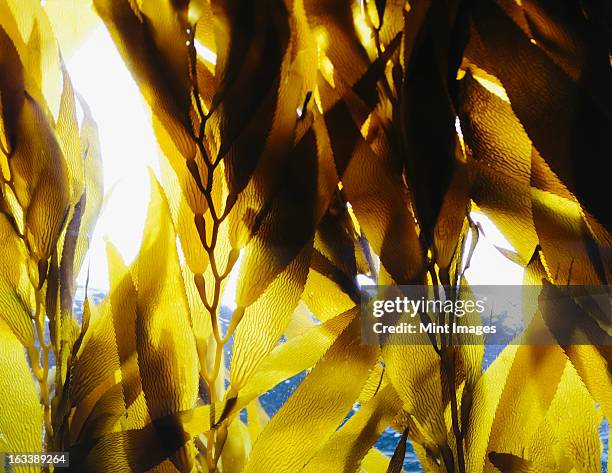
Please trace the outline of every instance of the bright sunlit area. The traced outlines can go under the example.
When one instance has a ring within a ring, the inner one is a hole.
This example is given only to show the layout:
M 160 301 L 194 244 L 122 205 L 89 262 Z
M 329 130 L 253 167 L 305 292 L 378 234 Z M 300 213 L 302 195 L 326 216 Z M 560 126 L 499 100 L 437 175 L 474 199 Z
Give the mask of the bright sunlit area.
M 89 269 L 89 283 L 92 288 L 108 289 L 108 277 L 105 239 L 109 240 L 119 249 L 128 264 L 133 260 L 139 249 L 149 197 L 149 176 L 147 170 L 149 166 L 159 175 L 159 161 L 158 148 L 152 129 L 150 112 L 146 106 L 133 79 L 118 53 L 105 26 L 99 25 L 67 61 L 67 66 L 75 88 L 88 104 L 98 125 L 103 163 L 106 201 L 95 229 L 88 257 L 79 278 L 79 283 L 84 284 Z
M 120 251 L 127 263 L 133 261 L 139 249 L 149 198 L 149 179 L 147 168 L 151 168 L 159 177 L 159 150 L 152 130 L 150 112 L 139 92 L 138 88 L 116 49 L 108 32 L 103 25 L 98 25 L 67 60 L 67 66 L 76 90 L 88 103 L 99 128 L 104 174 L 106 201 L 95 230 L 89 253 L 79 278 L 79 284 L 84 285 L 89 270 L 89 286 L 101 290 L 108 290 L 108 273 L 106 261 L 106 239 L 110 240 Z M 523 269 L 503 256 L 495 247 L 512 250 L 511 246 L 486 216 L 478 212 L 472 216 L 480 225 L 483 231 L 466 276 L 472 285 L 520 285 L 523 277 Z M 230 287 L 226 294 L 235 292 Z

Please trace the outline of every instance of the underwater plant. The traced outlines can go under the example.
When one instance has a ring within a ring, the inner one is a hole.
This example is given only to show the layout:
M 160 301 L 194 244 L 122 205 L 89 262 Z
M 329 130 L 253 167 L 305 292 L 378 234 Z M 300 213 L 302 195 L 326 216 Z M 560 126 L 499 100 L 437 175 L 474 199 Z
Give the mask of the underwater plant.
M 151 174 L 151 198 L 139 255 L 129 265 L 108 241 L 109 293 L 99 305 L 85 297 L 82 320 L 74 314 L 75 285 L 102 202 L 101 161 L 95 122 L 85 102 L 76 96 L 53 33 L 62 16 L 51 21 L 39 1 L 0 0 L 0 254 L 0 452 L 69 452 L 71 470 L 87 472 L 401 472 L 408 441 L 426 472 L 602 472 L 599 426 L 612 415 L 610 319 L 588 303 L 591 294 L 572 289 L 608 286 L 612 259 L 605 156 L 610 154 L 610 12 L 598 2 L 499 1 L 187 0 L 93 0 L 93 7 L 110 33 L 149 108 L 161 156 L 161 179 Z M 420 285 L 434 292 L 450 289 L 452 299 L 470 299 L 470 288 L 464 275 L 481 231 L 470 215 L 476 209 L 486 214 L 516 250 L 500 252 L 525 269 L 525 285 L 540 284 L 543 293 L 563 296 L 522 301 L 530 322 L 524 334 L 483 370 L 484 346 L 458 334 L 434 336 L 428 344 L 364 344 L 359 311 L 364 295 L 357 276 L 366 276 L 376 285 Z M 304 377 L 272 418 L 263 408 L 259 397 L 298 374 Z M 383 455 L 374 443 L 389 426 L 401 434 L 392 458 Z M 234 309 L 225 324 L 220 306 L 231 274 L 237 274 Z M 589 343 L 565 343 L 556 330 L 564 323 Z M 530 334 L 545 330 L 557 344 L 529 344 Z M 36 472 L 52 466 L 6 463 L 1 468 Z

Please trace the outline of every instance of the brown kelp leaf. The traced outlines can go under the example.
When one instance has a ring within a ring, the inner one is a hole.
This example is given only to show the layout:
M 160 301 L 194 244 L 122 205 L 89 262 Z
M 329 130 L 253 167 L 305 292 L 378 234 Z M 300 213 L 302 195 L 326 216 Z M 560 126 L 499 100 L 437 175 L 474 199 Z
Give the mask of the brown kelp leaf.
M 356 399 L 378 354 L 377 348 L 360 344 L 358 323 L 356 319 L 347 328 L 271 420 L 266 428 L 260 435 L 245 469 L 245 473 L 277 471 L 291 471 L 304 465 L 313 455 L 316 449 L 331 436 L 348 412 Z M 284 455 L 286 448 L 293 454 Z
M 219 133 L 219 147 L 216 159 L 224 159 L 229 192 L 238 193 L 244 189 L 257 165 L 260 155 L 266 147 L 267 134 L 280 124 L 272 122 L 283 115 L 283 109 L 290 108 L 291 121 L 280 126 L 294 125 L 296 121 L 295 109 L 302 98 L 291 99 L 284 95 L 288 85 L 280 81 L 282 67 L 285 74 L 287 65 L 282 62 L 291 60 L 286 54 L 290 39 L 288 12 L 283 2 L 277 0 L 272 2 L 254 1 L 238 4 L 227 2 L 213 2 L 212 6 L 217 58 L 215 73 L 218 88 L 212 104 L 219 102 L 219 106 L 212 115 L 210 123 Z M 201 28 L 209 28 L 209 24 L 202 24 Z M 291 86 L 299 93 L 299 87 Z
M 113 322 L 114 334 L 121 370 L 123 395 L 126 407 L 132 405 L 142 390 L 138 365 L 138 358 L 136 344 L 137 293 L 129 269 L 125 265 L 118 251 L 111 243 L 107 243 L 107 255 L 110 278 L 109 304 Z M 130 376 L 133 372 L 135 376 Z
M 18 134 L 19 140 L 10 161 L 10 165 L 14 180 L 15 194 L 25 211 L 26 237 L 31 253 L 39 260 L 46 260 L 51 255 L 67 216 L 70 200 L 67 169 L 61 150 L 48 117 L 38 103 L 30 96 L 26 95 L 18 122 Z
M 427 247 L 431 243 L 433 230 L 453 175 L 457 142 L 454 124 L 455 116 L 453 106 L 456 72 L 461 62 L 467 26 L 464 16 L 456 13 L 459 2 L 451 2 L 449 6 L 431 2 L 423 19 L 418 13 L 408 12 L 406 16 L 405 29 L 418 28 L 417 37 L 412 45 L 405 46 L 403 62 L 404 70 L 400 108 L 404 153 L 407 178 L 413 198 L 414 209 L 421 229 L 421 237 Z
M 24 79 L 23 67 L 17 51 L 10 35 L 4 29 L 8 26 L 4 23 L 11 18 L 10 12 L 7 16 L 2 16 L 4 20 L 1 25 L 0 30 L 0 66 L 2 73 L 0 76 L 0 94 L 2 117 L 2 148 L 5 153 L 12 151 L 15 145 L 17 130 L 17 122 L 20 115 L 24 99 Z M 10 174 L 7 176 L 8 161 L 4 161 L 9 157 L 1 153 L 0 158 L 3 162 L 2 169 L 2 173 L 5 179 L 10 179 Z
M 157 180 L 151 176 L 151 200 L 137 268 L 138 273 L 137 294 L 136 343 L 142 387 L 150 415 L 153 420 L 177 412 L 189 409 L 195 404 L 198 385 L 198 366 L 191 361 L 198 357 L 190 325 L 189 312 L 176 246 L 176 236 L 165 196 Z M 193 445 L 190 443 L 172 457 L 173 462 L 181 471 L 190 470 L 193 459 Z M 158 433 L 162 441 L 172 443 L 182 430 L 179 425 L 168 431 L 158 428 Z
M 544 473 L 544 471 L 534 466 L 532 462 L 510 453 L 489 452 L 488 457 L 491 462 L 497 469 L 503 473 Z
M 531 207 L 530 178 L 532 145 L 518 120 L 514 115 L 509 104 L 485 89 L 471 73 L 467 72 L 462 82 L 462 107 L 459 111 L 465 141 L 472 153 L 467 162 L 470 184 L 470 196 L 502 232 L 526 264 L 532 256 L 538 241 L 534 226 Z
M 285 173 L 282 181 L 277 183 L 269 199 L 258 213 L 252 231 L 254 236 L 246 247 L 240 270 L 236 295 L 236 304 L 245 307 L 253 303 L 270 283 L 296 256 L 314 235 L 316 225 L 326 210 L 337 182 L 330 157 L 317 154 L 316 149 L 317 143 L 313 132 L 309 131 L 286 158 L 283 164 Z
M 423 277 L 423 262 L 420 244 L 416 230 L 415 220 L 410 208 L 408 192 L 399 173 L 395 172 L 388 156 L 376 156 L 366 141 L 360 141 L 357 145 L 342 178 L 343 190 L 359 221 L 362 230 L 375 253 L 380 256 L 382 264 L 398 284 L 418 283 Z
M 542 34 L 537 34 L 534 42 L 494 3 L 478 4 L 473 11 L 474 24 L 485 48 L 485 53 L 475 58 L 475 62 L 496 75 L 500 80 L 508 94 L 513 109 L 535 146 L 551 168 L 577 197 L 587 210 L 609 228 L 612 222 L 606 209 L 607 200 L 600 190 L 606 188 L 606 180 L 598 169 L 601 150 L 607 148 L 612 125 L 609 113 L 612 108 L 612 103 L 609 91 L 594 98 L 590 88 L 594 85 L 591 76 L 609 84 L 610 75 L 608 51 L 606 47 L 588 47 L 588 54 L 579 55 L 586 61 L 581 65 L 580 80 L 574 80 L 536 43 Z M 553 13 L 563 11 L 558 8 L 539 8 L 537 18 L 532 7 L 529 18 L 536 27 L 536 31 L 544 29 L 550 32 L 564 27 L 564 20 L 572 15 L 561 18 Z M 576 32 L 576 37 L 583 40 L 591 36 L 590 28 L 581 20 L 572 20 L 583 23 Z M 571 54 L 566 45 L 560 45 L 562 54 Z M 583 17 L 576 10 L 576 18 Z

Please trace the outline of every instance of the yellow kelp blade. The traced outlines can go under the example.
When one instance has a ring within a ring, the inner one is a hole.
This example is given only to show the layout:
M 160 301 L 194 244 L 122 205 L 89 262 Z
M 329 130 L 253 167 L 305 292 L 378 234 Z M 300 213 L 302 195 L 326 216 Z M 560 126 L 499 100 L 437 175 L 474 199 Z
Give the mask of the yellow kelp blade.
M 0 23 L 11 38 L 17 50 L 26 70 L 26 87 L 30 95 L 46 110 L 50 111 L 50 117 L 57 118 L 61 99 L 62 87 L 62 76 L 59 53 L 56 40 L 49 20 L 39 1 L 35 0 L 3 0 L 0 4 Z
M 138 359 L 136 349 L 136 316 L 137 293 L 128 268 L 125 265 L 118 251 L 109 241 L 107 247 L 107 258 L 111 284 L 108 300 L 113 323 L 113 329 L 121 370 L 121 381 L 126 407 L 130 406 L 136 399 L 142 390 L 138 365 Z M 134 376 L 130 377 L 130 371 L 134 371 Z
M 33 255 L 40 260 L 47 260 L 52 253 L 67 215 L 70 202 L 67 171 L 62 152 L 48 116 L 45 113 L 43 107 L 32 98 L 26 95 L 18 122 L 18 134 L 19 140 L 14 154 L 11 158 L 10 165 L 15 181 L 16 195 L 25 211 L 26 229 L 26 239 Z
M 118 382 L 116 375 L 120 365 L 114 338 L 114 332 L 111 318 L 108 313 L 110 305 L 107 300 L 99 311 L 87 298 L 85 302 L 84 318 L 90 316 L 89 326 L 84 334 L 75 359 L 70 369 L 69 400 L 71 406 L 76 409 L 71 419 L 69 445 L 85 439 L 80 438 L 82 425 L 101 396 Z M 124 409 L 123 402 L 116 408 L 120 414 Z
M 241 407 L 245 403 L 271 389 L 279 383 L 315 365 L 337 340 L 338 336 L 346 330 L 348 325 L 357 317 L 358 310 L 355 308 L 330 319 L 326 322 L 313 328 L 301 335 L 293 338 L 275 348 L 264 361 L 239 395 L 237 405 Z
M 281 344 L 273 350 L 250 380 L 247 385 L 239 394 L 239 398 L 233 398 L 211 405 L 200 406 L 180 414 L 184 429 L 193 437 L 197 435 L 208 431 L 219 422 L 235 412 L 247 406 L 255 399 L 285 380 L 290 378 L 315 365 L 337 340 L 338 336 L 346 330 L 349 323 L 354 320 L 357 313 L 357 308 L 339 315 L 318 326 L 314 327 L 302 335 L 294 337 L 286 342 Z
M 362 459 L 386 427 L 390 425 L 394 418 L 401 408 L 402 403 L 398 395 L 390 384 L 386 384 L 341 427 L 329 439 L 318 451 L 302 471 L 310 473 L 315 473 L 325 471 L 357 471 Z
M 601 414 L 589 392 L 580 379 L 575 369 L 571 363 L 567 363 L 555 396 L 546 415 L 545 421 L 557 440 L 556 444 L 550 446 L 550 450 L 556 454 L 557 467 L 561 468 L 568 463 L 578 471 L 600 472 L 601 468 L 602 445 L 599 433 L 599 428 L 602 419 Z M 544 467 L 543 462 L 538 462 L 539 454 L 542 450 L 542 436 L 535 435 L 532 439 L 529 447 L 526 452 L 535 463 Z
M 459 111 L 462 130 L 470 151 L 467 162 L 470 184 L 470 196 L 500 230 L 526 264 L 532 256 L 538 242 L 531 208 L 530 181 L 532 145 L 511 108 L 509 104 L 490 92 L 468 71 L 461 82 L 462 97 L 462 107 Z
M 229 424 L 227 428 L 227 438 L 225 442 L 221 456 L 220 462 L 224 473 L 242 473 L 251 450 L 251 442 L 248 428 L 239 418 L 235 418 Z
M 403 403 L 404 410 L 414 416 L 424 434 L 433 444 L 424 445 L 432 456 L 441 461 L 440 450 L 448 447 L 447 436 L 448 428 L 444 413 L 448 402 L 447 395 L 443 395 L 440 358 L 434 349 L 433 345 L 402 345 L 389 343 L 382 347 L 382 358 L 385 364 L 385 374 L 391 382 Z M 413 436 L 417 432 L 410 432 L 411 439 L 418 441 Z
M 31 312 L 34 306 L 34 292 L 29 280 L 26 263 L 27 259 L 27 251 L 24 243 L 15 233 L 14 229 L 4 215 L 0 215 L 0 251 L 3 257 L 0 261 L 0 317 L 15 335 L 23 346 L 34 346 L 34 327 L 30 317 Z
M 336 342 L 317 364 L 310 373 L 272 419 L 257 440 L 244 473 L 251 473 L 277 471 L 294 471 L 306 464 L 316 451 L 333 433 L 344 418 L 357 398 L 361 389 L 378 354 L 377 347 L 361 345 L 358 322 L 356 318 L 340 336 Z
M 466 460 L 469 471 L 493 471 L 487 455 L 489 451 L 505 452 L 520 455 L 542 422 L 559 386 L 563 372 L 568 361 L 560 347 L 547 345 L 509 345 L 490 366 L 478 382 L 474 390 L 472 413 L 466 435 Z M 514 424 L 521 429 L 511 428 Z
M 44 3 L 44 9 L 50 21 L 63 57 L 68 60 L 72 55 L 82 44 L 101 22 L 100 18 L 96 14 L 93 8 L 93 2 L 90 0 L 66 0 L 59 1 L 51 0 Z
M 232 388 L 237 392 L 244 387 L 250 377 L 274 346 L 284 331 L 289 322 L 292 313 L 298 302 L 306 281 L 308 264 L 311 252 L 309 244 L 286 268 L 272 283 L 264 293 L 253 304 L 246 308 L 245 313 L 236 331 L 230 371 L 230 380 Z
M 361 463 L 360 469 L 357 471 L 360 473 L 387 473 L 389 468 L 390 458 L 386 456 L 376 448 L 371 448 L 368 452 L 363 459 Z M 400 473 L 404 473 L 403 468 Z
M 176 247 L 176 237 L 167 202 L 162 189 L 153 175 L 151 181 L 151 198 L 142 245 L 138 261 L 137 314 L 135 330 L 139 369 L 142 386 L 150 416 L 153 420 L 177 412 L 189 409 L 195 404 L 198 386 L 197 352 L 189 318 L 189 309 Z M 190 444 L 171 458 L 173 462 L 181 471 L 191 470 L 194 453 Z M 168 431 L 162 429 L 158 432 L 162 441 L 171 443 L 183 436 L 181 426 L 176 426 Z
M 267 425 L 269 421 L 269 417 L 261 405 L 259 399 L 256 399 L 247 405 L 247 418 L 248 420 L 247 424 L 251 443 L 254 444 L 259 435 Z
M 0 396 L 2 400 L 2 409 L 0 409 L 0 451 L 7 452 L 40 452 L 42 448 L 42 429 L 43 417 L 38 395 L 23 347 L 11 331 L 4 321 L 0 320 Z M 18 471 L 38 472 L 39 468 L 32 465 Z

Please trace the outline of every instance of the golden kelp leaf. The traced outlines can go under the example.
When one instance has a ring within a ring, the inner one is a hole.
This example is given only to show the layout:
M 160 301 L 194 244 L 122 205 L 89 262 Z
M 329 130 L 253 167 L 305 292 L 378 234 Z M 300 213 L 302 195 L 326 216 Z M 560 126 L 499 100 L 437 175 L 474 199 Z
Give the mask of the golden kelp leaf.
M 200 188 L 196 179 L 197 177 L 203 183 L 207 183 L 208 173 L 204 158 L 199 150 L 193 149 L 191 160 L 197 167 L 198 173 L 194 176 L 186 164 L 185 159 L 180 150 L 172 140 L 172 136 L 160 120 L 154 114 L 152 118 L 154 132 L 161 151 L 166 159 L 161 161 L 162 181 L 167 194 L 173 215 L 176 220 L 176 212 L 179 207 L 179 198 L 182 190 L 182 196 L 189 207 L 195 214 L 206 214 L 208 210 L 208 203 Z M 168 167 L 172 168 L 174 172 L 170 172 Z
M 319 224 L 315 235 L 314 252 L 308 277 L 304 290 L 303 299 L 318 319 L 324 321 L 330 317 L 347 310 L 359 301 L 359 289 L 356 278 L 358 270 L 357 265 L 356 249 L 360 247 L 354 227 L 344 202 L 337 195 L 327 212 Z
M 3 256 L 0 262 L 0 317 L 13 332 L 23 346 L 34 346 L 34 328 L 31 318 L 35 304 L 33 289 L 29 280 L 26 264 L 28 256 L 26 248 L 23 242 L 14 232 L 4 215 L 0 215 L 0 251 Z
M 189 409 L 195 405 L 198 386 L 198 366 L 192 361 L 198 358 L 194 338 L 190 327 L 189 312 L 176 246 L 176 238 L 167 202 L 160 185 L 152 175 L 151 180 L 151 200 L 137 268 L 138 274 L 136 333 L 138 363 L 143 390 L 150 415 L 153 420 L 172 413 Z M 173 462 L 181 471 L 190 470 L 193 459 L 193 447 L 191 443 L 171 457 Z M 158 433 L 164 442 L 172 443 L 183 434 L 180 425 L 166 431 L 158 428 Z
M 584 220 L 581 206 L 576 202 L 554 194 L 536 189 L 531 190 L 533 214 L 540 243 L 547 266 L 551 272 L 557 284 L 571 284 L 598 285 L 608 283 L 600 254 L 604 254 L 610 251 L 610 247 L 606 245 L 601 245 L 596 240 Z
M 369 61 L 368 54 L 359 41 L 353 21 L 353 16 L 351 6 L 348 2 L 335 2 L 331 0 L 318 1 L 310 0 L 303 0 L 304 9 L 310 26 L 313 30 L 315 35 L 321 36 L 321 48 L 328 57 L 344 83 L 352 86 L 366 71 Z
M 565 288 L 554 286 L 545 281 L 540 300 L 540 310 L 547 327 L 555 337 L 559 338 L 564 344 L 562 348 L 591 394 L 594 400 L 599 403 L 604 414 L 609 417 L 612 407 L 612 379 L 610 375 L 610 363 L 612 351 L 605 341 L 609 336 L 607 332 L 610 321 L 605 314 L 599 314 L 593 311 L 589 313 L 589 308 L 596 306 L 588 293 L 574 292 L 578 299 L 572 299 L 571 285 Z M 577 340 L 579 342 L 573 345 L 567 345 L 568 341 Z
M 421 280 L 424 271 L 420 245 L 416 231 L 414 217 L 410 211 L 408 194 L 399 174 L 394 172 L 387 156 L 375 156 L 366 142 L 360 140 L 342 177 L 343 189 L 360 223 L 362 230 L 375 253 L 380 256 L 382 264 L 398 284 L 416 283 Z
M 355 318 L 358 312 L 356 308 L 338 315 L 298 336 L 278 345 L 264 360 L 259 368 L 253 375 L 245 388 L 238 394 L 237 407 L 245 405 L 252 399 L 268 391 L 281 382 L 294 376 L 314 366 L 329 349 L 351 321 Z
M 30 369 L 23 347 L 5 323 L 0 319 L 0 394 L 3 400 L 3 406 L 0 412 L 0 449 L 5 452 L 40 452 L 42 448 L 42 409 Z M 22 471 L 37 472 L 40 468 L 26 465 Z
M 601 416 L 592 398 L 571 363 L 567 363 L 556 393 L 546 415 L 546 420 L 554 432 L 559 444 L 556 448 L 562 451 L 564 455 L 577 470 L 599 472 L 601 467 L 600 463 L 602 447 L 599 434 L 599 428 L 601 421 Z M 533 443 L 537 442 L 538 438 L 534 438 Z M 559 469 L 563 466 L 558 464 Z
M 390 459 L 377 449 L 375 448 L 370 449 L 361 462 L 360 470 L 359 468 L 358 473 L 387 473 Z M 400 473 L 404 473 L 403 468 Z
M 324 443 L 333 433 L 349 411 L 357 397 L 377 356 L 378 348 L 360 344 L 359 325 L 356 319 L 340 336 L 336 342 L 317 364 L 306 378 L 283 405 L 258 438 L 245 469 L 245 473 L 278 471 L 292 471 L 301 467 L 312 457 L 318 447 Z
M 84 189 L 84 177 L 85 173 L 81 151 L 81 145 L 79 137 L 79 126 L 77 117 L 75 95 L 72 83 L 65 65 L 62 63 L 63 87 L 58 118 L 56 126 L 57 135 L 62 151 L 67 163 L 71 201 L 73 204 L 79 199 Z
M 244 387 L 249 378 L 272 349 L 284 331 L 299 300 L 306 280 L 311 249 L 308 245 L 301 252 L 272 283 L 260 298 L 247 308 L 236 331 L 230 370 L 230 384 L 237 391 Z
M 150 424 L 141 429 L 114 432 L 104 436 L 96 442 L 86 457 L 79 445 L 70 451 L 71 468 L 94 473 L 102 473 L 111 471 L 132 472 L 139 472 L 148 471 L 154 468 L 184 445 L 186 438 L 159 437 L 159 431 L 157 426 Z
M 109 314 L 110 306 L 107 300 L 100 309 L 94 306 L 87 298 L 85 302 L 87 312 L 91 314 L 88 329 L 85 331 L 75 359 L 71 368 L 70 397 L 72 405 L 76 406 L 99 385 L 111 379 L 114 385 L 115 371 L 119 369 L 119 359 L 114 338 L 113 321 Z M 84 311 L 84 317 L 88 316 Z
M 247 405 L 247 417 L 248 421 L 247 423 L 251 444 L 254 444 L 260 434 L 267 425 L 269 421 L 269 417 L 261 405 L 259 399 L 256 399 Z
M 49 110 L 51 117 L 57 118 L 61 99 L 62 87 L 62 73 L 56 40 L 49 20 L 39 1 L 35 0 L 5 0 L 0 8 L 5 11 L 0 14 L 3 26 L 13 41 L 26 70 L 26 81 L 28 93 L 43 107 Z
M 467 454 L 466 459 L 469 471 L 491 471 L 491 467 L 485 459 L 486 453 L 492 451 L 503 451 L 520 455 L 523 449 L 542 422 L 559 386 L 563 372 L 568 361 L 560 347 L 545 345 L 522 345 L 518 346 L 508 346 L 490 366 L 478 382 L 474 390 L 472 414 L 466 435 Z
M 609 347 L 599 347 L 588 345 L 571 345 L 563 347 L 566 354 L 576 369 L 582 381 L 588 389 L 593 399 L 600 404 L 602 411 L 607 419 L 612 418 L 612 377 L 610 374 L 610 361 L 612 358 Z
M 421 428 L 435 443 L 439 447 L 446 443 L 447 426 L 444 415 L 446 402 L 441 389 L 441 374 L 440 359 L 432 345 L 407 345 L 387 344 L 382 347 L 382 357 L 385 364 L 385 374 L 389 379 L 403 403 L 404 410 L 415 417 Z
M 317 452 L 302 471 L 312 473 L 326 471 L 357 471 L 362 459 L 386 427 L 390 425 L 397 413 L 401 408 L 402 402 L 391 385 L 387 384 L 371 399 L 356 412 L 341 428 L 337 430 Z
M 72 55 L 95 29 L 100 26 L 100 19 L 95 13 L 92 0 L 74 0 L 57 2 L 52 0 L 45 3 L 44 8 L 46 14 L 52 24 L 53 30 L 63 57 L 68 60 Z
M 460 244 L 462 235 L 465 230 L 464 225 L 466 216 L 469 212 L 470 204 L 468 193 L 468 173 L 467 164 L 456 158 L 452 177 L 447 191 L 442 202 L 439 214 L 433 232 L 433 240 L 436 264 L 443 270 L 441 274 L 446 274 L 449 278 L 453 275 L 448 274 L 453 258 L 459 251 L 458 245 Z M 452 281 L 441 280 L 441 284 L 448 285 Z
M 538 242 L 538 237 L 535 231 L 531 207 L 530 178 L 532 146 L 520 123 L 513 113 L 510 105 L 488 91 L 468 72 L 462 81 L 463 96 L 462 108 L 459 112 L 465 140 L 471 151 L 471 156 L 467 161 L 470 183 L 470 196 L 501 231 L 526 264 L 530 259 Z
M 301 252 L 306 244 L 314 235 L 316 226 L 326 209 L 337 181 L 334 174 L 333 165 L 329 156 L 319 156 L 316 151 L 317 143 L 313 132 L 308 132 L 285 159 L 282 165 L 285 172 L 281 181 L 273 181 L 271 200 L 263 204 L 256 217 L 253 231 L 253 237 L 245 248 L 236 291 L 236 304 L 245 307 L 253 303 L 278 274 Z
M 251 450 L 249 431 L 247 427 L 239 418 L 235 418 L 227 428 L 227 438 L 224 444 L 221 455 L 220 462 L 224 472 L 231 473 L 242 473 Z
M 121 383 L 110 385 L 96 401 L 94 405 L 86 419 L 82 424 L 79 435 L 81 439 L 97 439 L 113 431 L 116 424 L 119 418 L 127 413 L 126 412 Z
M 315 318 L 302 299 L 300 300 L 297 305 L 285 330 L 284 335 L 285 339 L 289 340 L 304 333 L 316 325 Z
M 102 205 L 103 177 L 97 128 L 87 104 L 81 99 L 80 104 L 84 114 L 80 138 L 78 134 L 74 97 L 69 97 L 65 94 L 74 94 L 67 75 L 65 87 L 69 90 L 63 95 L 60 113 L 60 121 L 63 113 L 68 115 L 65 126 L 69 135 L 69 152 L 77 155 L 68 158 L 68 166 L 72 187 L 79 186 L 72 190 L 78 192 L 78 201 L 73 205 L 63 240 L 58 243 L 61 247 L 61 257 L 59 270 L 60 300 L 61 313 L 66 314 L 72 310 L 76 279 L 79 273 L 91 240 L 96 221 Z
M 14 184 L 17 197 L 25 211 L 26 229 L 26 238 L 32 254 L 39 260 L 46 260 L 52 252 L 67 215 L 70 201 L 67 170 L 62 153 L 48 118 L 41 107 L 30 96 L 26 95 L 20 117 L 18 135 L 20 140 L 10 161 L 10 165 L 14 178 Z
M 74 275 L 78 275 L 81 268 L 92 238 L 96 222 L 100 213 L 103 200 L 104 188 L 102 162 L 101 150 L 97 125 L 93 118 L 90 107 L 81 99 L 79 102 L 84 114 L 81 130 L 80 139 L 81 147 L 79 153 L 83 160 L 84 176 L 85 207 L 82 216 L 75 250 L 74 267 Z
M 128 268 L 125 265 L 118 251 L 111 243 L 107 241 L 107 255 L 110 280 L 109 305 L 113 323 L 113 332 L 121 369 L 121 383 L 126 407 L 131 406 L 136 400 L 142 390 L 138 365 L 138 358 L 136 344 L 137 293 Z

